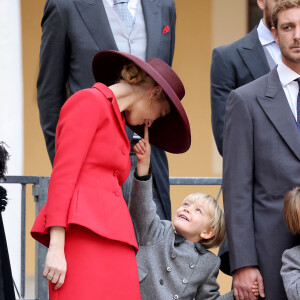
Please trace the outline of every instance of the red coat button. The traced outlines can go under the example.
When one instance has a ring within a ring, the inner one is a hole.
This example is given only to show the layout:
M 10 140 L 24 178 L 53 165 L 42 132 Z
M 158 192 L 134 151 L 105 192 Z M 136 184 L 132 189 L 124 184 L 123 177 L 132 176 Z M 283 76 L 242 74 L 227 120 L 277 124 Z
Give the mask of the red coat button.
M 123 155 L 126 155 L 127 153 L 126 149 L 124 147 L 122 150 Z
M 119 171 L 117 170 L 116 169 L 113 173 L 113 175 L 117 177 L 119 175 Z
M 121 193 L 119 192 L 121 191 L 116 190 L 115 193 L 116 196 L 119 197 Z

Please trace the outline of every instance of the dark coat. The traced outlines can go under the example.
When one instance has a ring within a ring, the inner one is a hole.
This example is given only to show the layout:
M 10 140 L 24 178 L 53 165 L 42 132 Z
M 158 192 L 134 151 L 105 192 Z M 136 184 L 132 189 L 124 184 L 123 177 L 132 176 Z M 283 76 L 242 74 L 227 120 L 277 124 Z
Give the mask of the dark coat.
M 0 186 L 0 202 L 1 200 L 0 207 L 0 299 L 3 300 L 15 300 L 15 296 L 13 284 L 13 280 L 12 276 L 10 263 L 7 245 L 2 216 L 1 208 L 3 208 L 2 201 L 5 201 L 6 197 L 6 192 L 4 188 Z
M 255 27 L 249 34 L 237 41 L 229 45 L 218 47 L 213 50 L 211 69 L 211 101 L 212 123 L 212 127 L 215 140 L 220 155 L 222 155 L 223 131 L 226 105 L 228 96 L 231 91 L 252 81 L 268 73 L 270 70 L 263 48 L 258 38 L 257 27 Z
M 280 274 L 282 254 L 284 250 L 294 247 L 299 243 L 299 237 L 291 234 L 284 223 L 283 213 L 284 195 L 294 187 L 300 185 L 300 136 L 292 113 L 277 73 L 277 67 L 268 74 L 230 93 L 226 110 L 226 118 L 224 130 L 223 157 L 223 187 L 224 205 L 230 260 L 231 271 L 248 266 L 258 266 L 263 278 L 266 296 L 266 300 L 282 300 L 287 299 Z
M 211 68 L 211 117 L 213 133 L 217 148 L 221 156 L 223 155 L 223 137 L 225 113 L 228 95 L 231 91 L 252 81 L 268 73 L 270 70 L 263 48 L 259 40 L 256 26 L 249 34 L 229 45 L 221 46 L 213 50 Z M 221 270 L 227 274 L 230 275 L 227 240 L 220 246 L 219 255 L 221 258 Z

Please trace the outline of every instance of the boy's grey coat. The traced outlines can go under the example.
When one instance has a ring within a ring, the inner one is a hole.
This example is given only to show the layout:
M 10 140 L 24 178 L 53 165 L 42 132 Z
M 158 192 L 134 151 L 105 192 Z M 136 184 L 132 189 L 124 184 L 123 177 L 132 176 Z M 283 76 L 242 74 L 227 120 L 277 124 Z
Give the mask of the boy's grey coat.
M 296 247 L 284 251 L 282 258 L 282 262 L 283 264 L 281 270 L 281 274 L 283 281 L 286 293 L 289 300 L 299 300 L 300 298 L 300 246 L 296 246 Z
M 156 208 L 152 198 L 152 179 L 145 181 L 140 181 L 134 178 L 132 184 L 131 198 L 129 202 L 129 209 L 135 226 L 139 244 L 139 250 L 137 254 L 137 261 L 139 272 L 141 295 L 142 300 L 152 299 L 161 300 L 175 299 L 186 300 L 193 300 L 234 299 L 232 292 L 222 296 L 218 292 L 219 286 L 216 281 L 219 270 L 220 263 L 220 259 L 212 253 L 208 251 L 199 243 L 193 243 L 180 236 L 175 234 L 171 221 L 161 221 L 156 214 Z

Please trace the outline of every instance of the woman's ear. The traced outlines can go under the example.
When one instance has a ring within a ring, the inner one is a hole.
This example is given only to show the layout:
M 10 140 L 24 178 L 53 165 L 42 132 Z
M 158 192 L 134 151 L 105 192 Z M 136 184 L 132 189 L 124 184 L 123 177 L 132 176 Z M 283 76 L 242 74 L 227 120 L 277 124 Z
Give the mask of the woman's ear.
M 159 99 L 159 98 L 161 94 L 162 90 L 161 86 L 156 86 L 154 87 L 153 88 L 152 93 L 152 97 L 154 97 L 158 99 Z

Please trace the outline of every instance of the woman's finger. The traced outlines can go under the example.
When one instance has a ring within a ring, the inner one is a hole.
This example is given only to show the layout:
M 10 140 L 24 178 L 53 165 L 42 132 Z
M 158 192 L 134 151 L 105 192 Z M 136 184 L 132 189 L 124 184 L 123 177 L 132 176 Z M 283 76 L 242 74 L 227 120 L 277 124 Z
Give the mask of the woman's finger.
M 50 270 L 46 265 L 43 272 L 43 277 L 46 278 L 48 273 L 49 273 Z
M 55 273 L 51 281 L 54 285 L 55 284 L 58 282 L 59 277 L 59 273 Z
M 46 278 L 47 280 L 52 281 L 54 277 L 54 272 L 51 272 L 51 271 L 47 274 Z
M 58 281 L 54 288 L 54 289 L 58 289 L 63 285 L 65 278 L 65 273 L 61 273 L 63 274 L 60 274 Z

